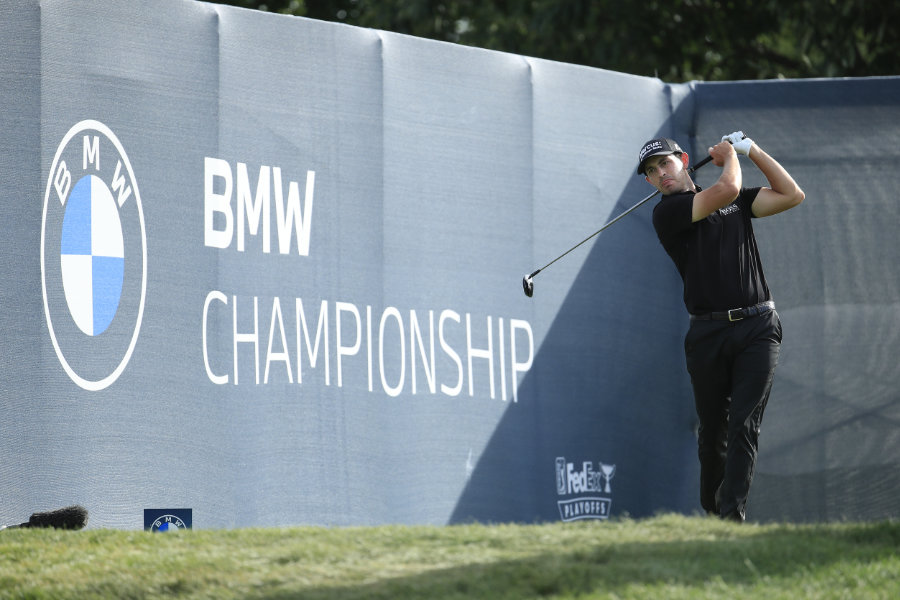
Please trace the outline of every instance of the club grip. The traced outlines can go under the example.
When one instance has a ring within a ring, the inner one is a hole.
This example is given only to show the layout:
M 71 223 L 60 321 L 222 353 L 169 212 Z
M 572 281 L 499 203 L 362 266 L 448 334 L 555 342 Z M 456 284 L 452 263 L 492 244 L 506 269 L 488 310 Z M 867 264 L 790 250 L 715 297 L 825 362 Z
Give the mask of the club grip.
M 708 154 L 708 156 L 695 165 L 688 170 L 691 174 L 705 165 L 712 161 L 712 156 Z

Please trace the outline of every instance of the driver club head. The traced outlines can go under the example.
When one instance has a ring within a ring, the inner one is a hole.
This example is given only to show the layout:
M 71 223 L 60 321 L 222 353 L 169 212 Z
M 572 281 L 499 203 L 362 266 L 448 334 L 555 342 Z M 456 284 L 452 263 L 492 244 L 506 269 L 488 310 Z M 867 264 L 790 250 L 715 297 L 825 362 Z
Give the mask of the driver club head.
M 522 282 L 525 295 L 529 298 L 533 296 L 533 280 L 530 276 L 526 275 L 523 278 Z

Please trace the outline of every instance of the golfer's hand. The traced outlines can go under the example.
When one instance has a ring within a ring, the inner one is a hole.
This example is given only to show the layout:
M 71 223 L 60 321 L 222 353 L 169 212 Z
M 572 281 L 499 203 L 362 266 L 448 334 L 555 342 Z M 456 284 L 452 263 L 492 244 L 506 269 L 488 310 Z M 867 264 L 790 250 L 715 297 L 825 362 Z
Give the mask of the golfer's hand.
M 723 167 L 727 159 L 731 157 L 736 158 L 735 150 L 731 143 L 727 141 L 723 141 L 708 149 L 708 153 L 713 159 L 714 164 L 719 167 Z
M 748 155 L 753 144 L 753 140 L 745 136 L 742 131 L 737 131 L 722 137 L 722 142 L 728 142 L 733 146 L 735 151 L 739 154 Z

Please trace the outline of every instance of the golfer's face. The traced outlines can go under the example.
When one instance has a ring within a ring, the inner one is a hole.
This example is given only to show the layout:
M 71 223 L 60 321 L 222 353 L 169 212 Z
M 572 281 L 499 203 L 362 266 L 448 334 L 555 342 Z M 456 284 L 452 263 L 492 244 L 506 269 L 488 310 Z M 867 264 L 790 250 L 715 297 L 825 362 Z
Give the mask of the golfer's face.
M 685 191 L 688 187 L 687 183 L 687 173 L 679 156 L 672 154 L 663 156 L 652 157 L 646 160 L 644 168 L 646 179 L 664 195 Z

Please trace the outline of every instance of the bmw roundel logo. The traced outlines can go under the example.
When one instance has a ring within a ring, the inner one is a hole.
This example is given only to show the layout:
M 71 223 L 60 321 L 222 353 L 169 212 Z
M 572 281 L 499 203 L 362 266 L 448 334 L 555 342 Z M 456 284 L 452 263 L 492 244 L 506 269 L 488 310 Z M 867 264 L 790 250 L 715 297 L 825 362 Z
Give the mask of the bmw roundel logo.
M 161 516 L 154 521 L 150 529 L 151 532 L 174 532 L 183 531 L 187 528 L 185 523 L 181 519 L 174 515 L 167 514 Z
M 174 531 L 183 531 L 187 528 L 182 520 L 174 515 L 163 515 L 152 523 L 154 524 L 150 526 L 150 531 L 155 532 L 170 533 Z
M 44 198 L 41 243 L 41 262 L 43 301 L 50 337 L 59 360 L 69 377 L 83 389 L 95 391 L 108 387 L 122 374 L 133 352 L 140 329 L 146 293 L 147 275 L 146 234 L 140 194 L 132 167 L 120 141 L 108 127 L 99 121 L 85 120 L 74 125 L 63 138 L 56 151 L 49 173 Z

